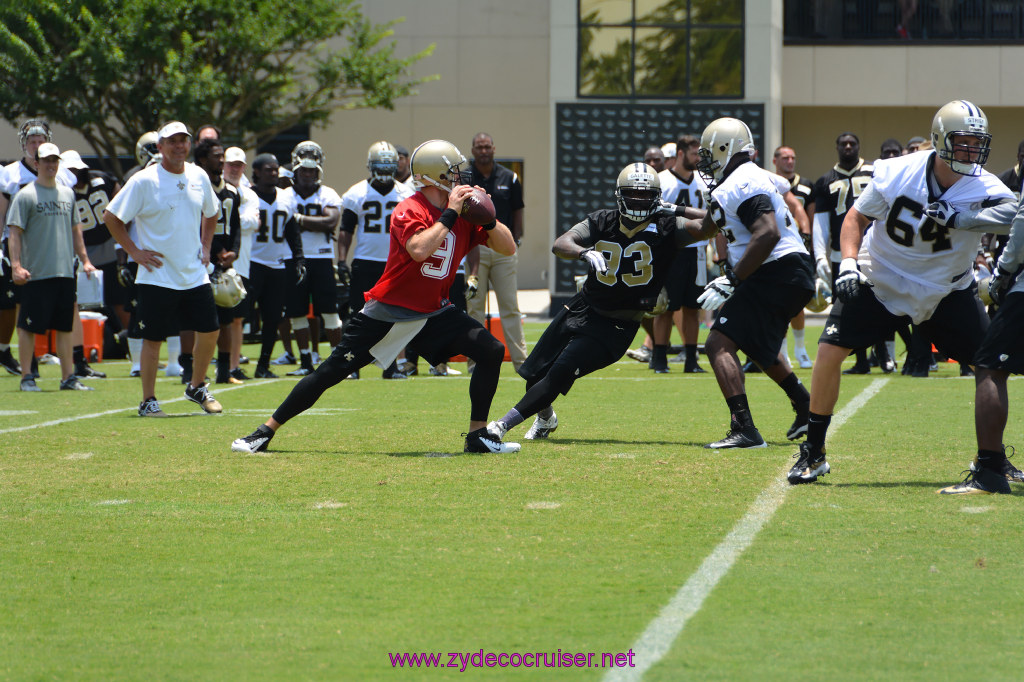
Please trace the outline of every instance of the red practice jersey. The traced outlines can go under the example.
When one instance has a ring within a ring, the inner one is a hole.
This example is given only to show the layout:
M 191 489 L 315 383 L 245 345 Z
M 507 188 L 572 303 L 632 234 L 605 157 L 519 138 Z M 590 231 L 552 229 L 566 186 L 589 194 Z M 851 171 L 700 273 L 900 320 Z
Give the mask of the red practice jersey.
M 488 242 L 488 231 L 459 217 L 436 252 L 422 262 L 415 262 L 406 249 L 406 243 L 414 234 L 435 224 L 441 215 L 441 210 L 430 203 L 420 191 L 397 205 L 391 216 L 389 253 L 384 272 L 376 284 L 364 296 L 367 301 L 374 300 L 420 312 L 432 312 L 441 308 L 443 299 L 447 299 L 459 265 L 473 247 Z

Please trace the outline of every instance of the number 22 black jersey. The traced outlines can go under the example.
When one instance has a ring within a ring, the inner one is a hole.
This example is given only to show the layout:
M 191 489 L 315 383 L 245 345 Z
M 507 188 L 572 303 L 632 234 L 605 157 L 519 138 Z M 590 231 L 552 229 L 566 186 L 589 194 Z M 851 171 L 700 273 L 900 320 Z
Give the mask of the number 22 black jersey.
M 626 232 L 617 209 L 603 209 L 590 214 L 580 223 L 571 228 L 579 237 L 578 241 L 603 254 L 608 264 L 606 274 L 589 273 L 582 289 L 584 296 L 591 305 L 600 310 L 650 310 L 664 285 L 672 261 L 680 247 L 677 243 L 677 218 L 673 216 L 658 216 L 647 223 L 637 226 L 633 232 Z

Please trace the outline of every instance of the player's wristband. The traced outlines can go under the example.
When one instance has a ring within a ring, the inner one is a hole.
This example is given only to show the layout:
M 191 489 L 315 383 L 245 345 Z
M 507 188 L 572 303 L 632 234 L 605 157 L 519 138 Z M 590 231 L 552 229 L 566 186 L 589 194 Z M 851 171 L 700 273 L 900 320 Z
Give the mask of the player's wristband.
M 488 224 L 482 226 L 484 230 L 489 231 L 495 228 L 496 226 L 496 220 Z
M 447 208 L 441 214 L 438 222 L 445 226 L 448 230 L 452 230 L 459 216 L 455 209 Z

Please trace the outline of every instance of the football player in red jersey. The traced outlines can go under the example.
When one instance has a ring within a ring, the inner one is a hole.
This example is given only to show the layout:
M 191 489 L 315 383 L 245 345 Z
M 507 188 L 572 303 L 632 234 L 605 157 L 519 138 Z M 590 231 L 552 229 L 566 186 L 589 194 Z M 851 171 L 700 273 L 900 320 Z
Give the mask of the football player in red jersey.
M 337 384 L 356 371 L 372 362 L 386 369 L 407 344 L 413 345 L 433 366 L 461 353 L 477 362 L 468 387 L 471 401 L 470 426 L 464 445 L 464 452 L 502 453 L 519 451 L 520 445 L 493 439 L 486 430 L 489 409 L 496 389 L 505 348 L 486 329 L 447 300 L 458 265 L 473 246 L 483 244 L 503 255 L 513 255 L 517 247 L 508 227 L 499 222 L 478 226 L 460 218 L 463 202 L 474 189 L 464 183 L 469 175 L 461 169 L 467 161 L 455 145 L 443 140 L 429 140 L 414 150 L 410 162 L 417 193 L 401 202 L 392 212 L 390 247 L 385 270 L 378 283 L 365 294 L 366 303 L 362 310 L 352 316 L 331 356 L 298 383 L 270 418 L 250 435 L 232 441 L 232 451 L 253 453 L 264 450 L 278 429 L 291 418 L 312 406 L 327 389 Z

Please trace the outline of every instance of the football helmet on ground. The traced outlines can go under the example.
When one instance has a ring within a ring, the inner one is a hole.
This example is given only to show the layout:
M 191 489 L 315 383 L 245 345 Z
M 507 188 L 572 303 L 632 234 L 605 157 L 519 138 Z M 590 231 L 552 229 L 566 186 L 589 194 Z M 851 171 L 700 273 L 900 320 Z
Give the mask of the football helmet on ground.
M 158 133 L 154 131 L 149 131 L 141 135 L 138 140 L 136 145 L 135 154 L 138 164 L 144 167 L 159 153 L 157 147 L 158 137 Z
M 941 107 L 934 116 L 931 129 L 931 142 L 939 157 L 944 161 L 956 172 L 963 175 L 978 175 L 988 159 L 991 142 L 987 115 L 978 107 L 967 100 L 954 100 Z M 980 141 L 979 145 L 954 144 L 953 136 L 976 136 Z M 957 151 L 966 152 L 968 156 L 968 161 L 957 160 L 954 155 Z
M 741 120 L 729 117 L 724 117 L 715 120 L 706 127 L 701 137 L 697 170 L 709 186 L 722 181 L 728 163 L 736 154 L 745 153 L 752 156 L 755 151 L 752 135 L 748 126 Z
M 454 144 L 444 140 L 430 140 L 421 144 L 414 150 L 410 159 L 410 166 L 414 185 L 418 190 L 428 185 L 436 187 L 449 193 L 457 184 L 471 184 L 471 174 L 460 169 L 467 163 L 466 159 Z
M 377 141 L 369 147 L 367 167 L 371 174 L 373 180 L 384 183 L 393 181 L 397 172 L 398 164 L 398 156 L 396 148 L 390 143 L 386 141 Z
M 19 130 L 19 141 L 23 151 L 25 150 L 29 136 L 36 135 L 40 135 L 45 136 L 45 141 L 49 143 L 52 139 L 52 134 L 49 126 L 46 121 L 39 119 L 29 119 L 24 122 Z
M 621 216 L 633 221 L 642 222 L 648 220 L 661 204 L 661 187 L 657 172 L 651 167 L 644 163 L 639 162 L 630 164 L 621 170 L 617 178 L 615 194 L 618 209 Z

